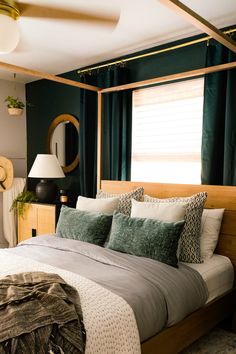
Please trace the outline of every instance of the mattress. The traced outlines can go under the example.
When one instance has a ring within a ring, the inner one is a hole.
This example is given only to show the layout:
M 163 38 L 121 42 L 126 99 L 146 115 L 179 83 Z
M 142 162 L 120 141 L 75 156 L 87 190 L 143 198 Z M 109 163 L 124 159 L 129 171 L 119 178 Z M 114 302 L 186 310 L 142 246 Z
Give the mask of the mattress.
M 204 261 L 204 263 L 199 264 L 195 264 L 185 263 L 190 267 L 198 271 L 201 275 L 207 286 L 209 293 L 208 300 L 207 298 L 207 303 L 229 290 L 233 287 L 234 277 L 234 269 L 232 264 L 229 258 L 218 254 L 214 254 L 209 260 Z

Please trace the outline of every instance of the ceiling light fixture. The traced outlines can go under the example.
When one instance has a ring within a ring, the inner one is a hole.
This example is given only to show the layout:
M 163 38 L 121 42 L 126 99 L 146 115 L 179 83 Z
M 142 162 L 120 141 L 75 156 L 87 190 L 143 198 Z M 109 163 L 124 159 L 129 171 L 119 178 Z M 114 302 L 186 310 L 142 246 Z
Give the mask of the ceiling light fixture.
M 0 0 L 0 34 L 1 32 L 0 39 L 0 54 L 4 54 L 12 52 L 16 47 L 19 41 L 20 37 L 19 28 L 18 29 L 17 19 L 19 18 L 20 14 L 19 10 L 17 7 L 16 3 L 12 0 Z

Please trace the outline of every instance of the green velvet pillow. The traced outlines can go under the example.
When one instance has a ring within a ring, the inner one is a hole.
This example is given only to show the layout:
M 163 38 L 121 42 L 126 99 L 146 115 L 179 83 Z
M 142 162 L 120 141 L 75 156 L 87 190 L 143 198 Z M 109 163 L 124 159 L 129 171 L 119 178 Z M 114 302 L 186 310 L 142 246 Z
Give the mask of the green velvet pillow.
M 94 212 L 82 211 L 62 205 L 59 218 L 57 225 L 56 231 L 56 235 L 60 237 L 65 238 L 73 239 L 87 242 L 102 246 L 104 243 L 109 233 L 112 221 L 112 215 L 102 214 L 98 212 Z
M 184 221 L 172 222 L 165 222 L 153 219 L 137 218 L 132 218 L 120 213 L 114 213 L 109 241 L 107 248 L 122 252 L 154 259 L 172 266 L 178 267 L 178 260 L 176 255 L 179 238 L 185 222 Z

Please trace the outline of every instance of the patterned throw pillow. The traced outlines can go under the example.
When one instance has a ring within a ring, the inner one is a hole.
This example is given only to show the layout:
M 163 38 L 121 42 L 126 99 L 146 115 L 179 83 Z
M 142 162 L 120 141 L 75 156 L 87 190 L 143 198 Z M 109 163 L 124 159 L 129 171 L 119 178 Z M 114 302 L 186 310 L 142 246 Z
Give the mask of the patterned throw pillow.
M 108 215 L 95 212 L 82 211 L 62 205 L 59 218 L 57 225 L 56 231 L 56 235 L 60 237 L 83 241 L 91 243 L 102 246 L 104 243 L 110 230 L 111 225 L 112 221 L 112 215 Z
M 152 202 L 161 203 L 163 202 L 176 203 L 177 201 L 182 202 L 187 202 L 186 212 L 185 217 L 185 224 L 180 238 L 179 247 L 179 260 L 183 262 L 194 263 L 202 263 L 200 248 L 200 237 L 201 219 L 203 211 L 204 204 L 207 198 L 207 192 L 201 192 L 190 197 L 178 197 L 163 199 L 155 198 L 145 195 L 143 200 L 146 202 Z
M 96 198 L 104 198 L 119 197 L 118 212 L 122 213 L 126 215 L 130 215 L 131 211 L 131 200 L 134 199 L 138 201 L 140 201 L 143 199 L 144 189 L 143 187 L 140 187 L 130 192 L 125 193 L 121 194 L 113 194 L 105 192 L 101 190 L 99 190 L 96 196 Z
M 184 221 L 172 222 L 165 222 L 153 219 L 137 218 L 132 218 L 120 213 L 114 213 L 111 230 L 110 239 L 107 248 L 109 248 L 117 251 L 139 256 L 150 258 L 178 268 L 178 260 L 176 255 L 179 238 L 185 222 Z

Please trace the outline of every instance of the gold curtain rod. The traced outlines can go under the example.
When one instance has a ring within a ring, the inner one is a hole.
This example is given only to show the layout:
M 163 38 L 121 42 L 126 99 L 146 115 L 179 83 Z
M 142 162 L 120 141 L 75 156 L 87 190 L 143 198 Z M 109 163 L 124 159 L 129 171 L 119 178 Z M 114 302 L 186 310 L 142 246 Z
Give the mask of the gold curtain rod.
M 166 48 L 143 54 L 134 56 L 129 58 L 118 60 L 104 64 L 99 65 L 77 71 L 78 74 L 80 74 L 94 70 L 102 68 L 109 66 L 120 64 L 134 60 L 147 57 L 166 52 L 174 50 L 188 46 L 202 42 L 210 40 L 212 38 L 211 36 L 207 36 L 205 37 L 187 42 L 181 44 Z M 233 29 L 222 32 L 225 34 L 230 34 L 236 32 L 236 28 L 233 28 Z

